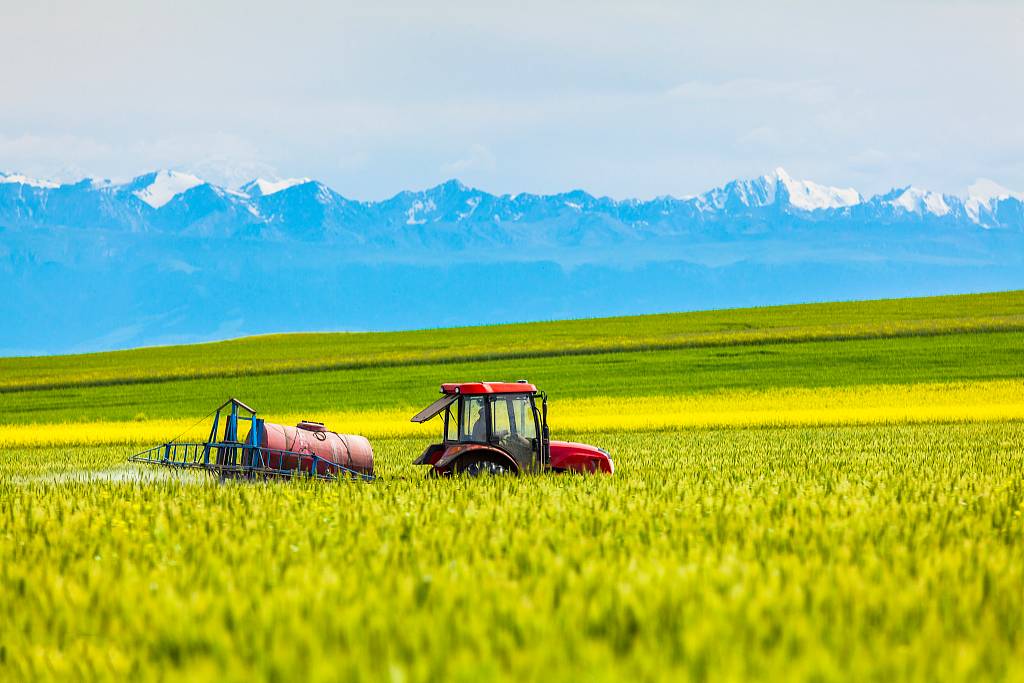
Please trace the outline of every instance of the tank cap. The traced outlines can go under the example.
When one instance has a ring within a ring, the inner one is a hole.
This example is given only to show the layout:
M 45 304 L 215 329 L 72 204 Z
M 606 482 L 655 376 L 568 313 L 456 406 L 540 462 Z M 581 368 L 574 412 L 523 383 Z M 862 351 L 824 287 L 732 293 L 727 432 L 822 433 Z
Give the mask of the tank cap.
M 309 421 L 304 420 L 298 423 L 297 428 L 313 432 L 323 432 L 327 431 L 324 423 Z

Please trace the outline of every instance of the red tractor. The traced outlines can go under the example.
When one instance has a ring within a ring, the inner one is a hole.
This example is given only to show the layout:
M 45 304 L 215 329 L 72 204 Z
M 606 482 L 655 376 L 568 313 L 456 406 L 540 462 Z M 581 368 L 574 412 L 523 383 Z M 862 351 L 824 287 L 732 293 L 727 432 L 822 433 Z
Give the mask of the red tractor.
M 525 380 L 512 383 L 500 382 L 451 383 L 441 385 L 441 397 L 412 418 L 413 422 L 422 423 L 443 414 L 443 442 L 428 446 L 414 464 L 432 466 L 430 476 L 509 474 L 546 471 L 591 473 L 595 472 L 614 473 L 613 461 L 607 451 L 590 445 L 550 440 L 547 419 L 547 396 Z

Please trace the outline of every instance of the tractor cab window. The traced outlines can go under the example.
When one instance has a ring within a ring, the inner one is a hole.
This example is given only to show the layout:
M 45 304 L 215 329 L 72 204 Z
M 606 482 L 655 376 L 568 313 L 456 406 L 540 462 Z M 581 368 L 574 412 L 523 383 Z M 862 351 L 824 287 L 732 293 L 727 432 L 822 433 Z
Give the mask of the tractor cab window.
M 459 440 L 463 442 L 486 442 L 487 438 L 486 420 L 483 396 L 465 396 L 463 399 Z
M 519 434 L 527 439 L 535 439 L 538 437 L 537 428 L 537 417 L 532 397 L 524 397 L 516 402 L 515 407 L 517 417 L 520 427 Z
M 530 395 L 506 395 L 495 397 L 491 405 L 491 440 L 514 457 L 519 462 L 530 462 L 538 449 L 536 420 Z
M 531 400 L 529 395 L 495 396 L 491 407 L 492 423 L 492 438 L 497 439 L 504 435 L 518 436 L 527 439 L 533 439 L 537 436 L 535 419 Z
M 458 415 L 458 403 L 451 403 L 445 410 L 444 416 L 445 432 L 444 437 L 445 441 L 458 441 L 459 428 Z

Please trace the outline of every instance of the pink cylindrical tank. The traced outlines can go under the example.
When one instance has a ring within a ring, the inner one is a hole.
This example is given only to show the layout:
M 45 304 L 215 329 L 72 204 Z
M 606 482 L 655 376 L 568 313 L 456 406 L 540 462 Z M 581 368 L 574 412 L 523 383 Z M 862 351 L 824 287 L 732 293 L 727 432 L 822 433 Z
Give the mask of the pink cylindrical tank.
M 301 422 L 294 427 L 264 422 L 259 438 L 259 445 L 267 450 L 268 466 L 277 469 L 298 469 L 309 472 L 314 462 L 311 457 L 301 457 L 293 453 L 318 457 L 317 474 L 338 473 L 333 464 L 364 474 L 373 475 L 373 452 L 369 441 L 363 436 L 337 433 L 327 430 L 323 423 Z

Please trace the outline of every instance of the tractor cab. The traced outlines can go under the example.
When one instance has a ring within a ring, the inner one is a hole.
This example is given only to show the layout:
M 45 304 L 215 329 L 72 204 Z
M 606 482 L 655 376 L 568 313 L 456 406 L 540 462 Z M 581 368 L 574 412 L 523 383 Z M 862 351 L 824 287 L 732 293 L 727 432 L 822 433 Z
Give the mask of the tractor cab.
M 442 441 L 427 447 L 414 464 L 432 465 L 431 475 L 445 475 L 464 473 L 469 475 L 535 472 L 547 470 L 612 471 L 612 464 L 607 452 L 589 445 L 550 441 L 547 424 L 547 396 L 531 384 L 521 380 L 513 383 L 504 382 L 447 383 L 441 385 L 441 397 L 412 418 L 413 422 L 421 423 L 442 416 Z

